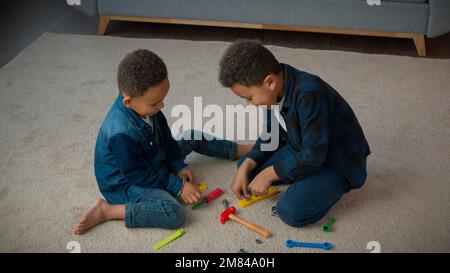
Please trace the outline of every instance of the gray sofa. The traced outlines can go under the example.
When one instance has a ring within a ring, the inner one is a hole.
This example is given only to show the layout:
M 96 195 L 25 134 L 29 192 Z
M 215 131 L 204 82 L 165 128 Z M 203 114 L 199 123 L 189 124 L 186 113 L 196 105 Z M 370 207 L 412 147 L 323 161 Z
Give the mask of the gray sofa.
M 79 8 L 88 13 L 100 16 L 100 20 L 98 34 L 105 34 L 108 24 L 112 20 L 137 21 L 182 24 L 204 25 L 299 31 L 392 37 L 413 39 L 417 49 L 419 56 L 426 56 L 425 37 L 435 37 L 450 31 L 450 0 L 380 0 L 380 5 L 369 5 L 376 0 L 283 0 L 277 1 L 267 0 L 102 0 L 84 0 Z

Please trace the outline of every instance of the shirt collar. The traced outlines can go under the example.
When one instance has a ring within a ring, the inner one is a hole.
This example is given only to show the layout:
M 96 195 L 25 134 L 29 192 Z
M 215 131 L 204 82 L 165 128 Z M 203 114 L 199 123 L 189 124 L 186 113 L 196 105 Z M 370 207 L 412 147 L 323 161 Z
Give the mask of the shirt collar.
M 284 99 L 285 101 L 285 96 L 283 96 L 282 100 L 279 102 L 278 103 L 279 107 L 282 108 L 283 107 Z
M 146 126 L 149 126 L 135 111 L 130 108 L 126 107 L 123 103 L 123 96 L 119 93 L 115 103 L 129 118 L 135 125 L 137 128 L 141 129 Z
M 284 90 L 285 94 L 282 101 L 282 107 L 290 107 L 292 103 L 292 97 L 295 85 L 295 69 L 289 65 L 282 63 L 284 70 Z

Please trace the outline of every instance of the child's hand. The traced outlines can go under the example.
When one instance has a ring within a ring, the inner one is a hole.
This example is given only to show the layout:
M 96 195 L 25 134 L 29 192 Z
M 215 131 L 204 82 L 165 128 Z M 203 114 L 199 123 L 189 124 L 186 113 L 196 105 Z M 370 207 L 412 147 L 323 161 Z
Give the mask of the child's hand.
M 246 158 L 242 163 L 238 170 L 238 171 L 236 175 L 233 180 L 231 187 L 232 192 L 236 195 L 238 199 L 246 198 L 250 197 L 249 191 L 248 188 L 249 181 L 248 180 L 248 173 L 254 169 L 257 165 L 255 161 L 254 160 L 250 158 Z
M 238 199 L 241 199 L 247 196 L 249 196 L 248 185 L 249 184 L 247 174 L 248 173 L 243 170 L 238 170 L 237 174 L 236 175 L 233 180 L 231 187 L 232 192 L 236 195 Z
M 261 195 L 267 193 L 269 188 L 273 181 L 279 180 L 280 179 L 276 173 L 273 166 L 271 166 L 266 168 L 257 175 L 252 181 L 249 186 L 249 188 L 251 192 L 257 195 Z
M 195 183 L 196 176 L 195 178 L 195 176 L 192 168 L 191 167 L 187 167 L 183 169 L 178 173 L 178 176 L 179 178 L 187 181 L 193 184 Z
M 187 181 L 186 180 L 182 189 L 181 195 L 180 195 L 182 200 L 187 204 L 194 204 L 201 200 L 201 194 L 197 187 Z

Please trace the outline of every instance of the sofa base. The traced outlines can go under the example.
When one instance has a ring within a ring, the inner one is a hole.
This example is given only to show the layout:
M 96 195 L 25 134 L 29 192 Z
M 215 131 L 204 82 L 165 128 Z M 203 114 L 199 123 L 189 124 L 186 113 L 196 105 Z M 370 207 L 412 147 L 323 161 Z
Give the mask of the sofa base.
M 383 37 L 404 38 L 413 39 L 418 55 L 422 57 L 426 55 L 425 35 L 421 34 L 386 32 L 367 31 L 361 30 L 324 28 L 316 27 L 295 26 L 266 24 L 246 23 L 219 21 L 199 20 L 183 19 L 161 18 L 133 17 L 126 16 L 117 16 L 101 15 L 98 28 L 98 35 L 105 35 L 109 22 L 113 20 L 120 21 L 133 21 L 138 22 L 161 23 L 174 24 L 193 25 L 240 28 L 261 29 L 273 30 L 294 31 L 306 32 L 325 33 L 351 35 L 374 36 Z

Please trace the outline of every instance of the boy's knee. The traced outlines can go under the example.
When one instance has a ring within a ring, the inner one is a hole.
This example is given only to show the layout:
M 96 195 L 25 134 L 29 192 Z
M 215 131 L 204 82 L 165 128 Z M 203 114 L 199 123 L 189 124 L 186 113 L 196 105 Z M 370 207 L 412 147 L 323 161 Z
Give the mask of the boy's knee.
M 198 140 L 202 139 L 203 132 L 193 129 L 188 129 L 190 130 L 186 130 L 176 135 L 175 138 L 177 140 Z
M 321 219 L 321 215 L 324 215 L 325 213 L 320 212 L 317 210 L 311 209 L 307 209 L 303 208 L 296 203 L 291 202 L 283 197 L 277 204 L 276 209 L 277 209 L 277 213 L 279 217 L 282 221 L 290 226 L 295 227 L 304 227 L 314 223 Z
M 171 207 L 172 207 L 170 211 L 168 211 L 167 216 L 166 223 L 166 227 L 169 229 L 175 229 L 179 228 L 184 224 L 185 220 L 185 215 L 184 208 L 179 204 L 172 204 Z

